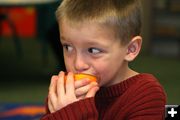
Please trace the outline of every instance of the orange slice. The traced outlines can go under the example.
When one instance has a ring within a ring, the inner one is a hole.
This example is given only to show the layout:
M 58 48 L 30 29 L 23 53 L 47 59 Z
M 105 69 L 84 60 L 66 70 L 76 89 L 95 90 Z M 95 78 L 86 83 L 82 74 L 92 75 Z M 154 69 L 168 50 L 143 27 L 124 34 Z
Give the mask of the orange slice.
M 97 78 L 94 76 L 89 74 L 79 73 L 80 74 L 75 74 L 74 76 L 75 80 L 80 80 L 86 78 L 87 78 L 92 82 L 97 82 Z
M 78 74 L 74 74 L 74 77 L 75 81 L 80 80 L 86 78 L 87 78 L 92 82 L 97 82 L 97 77 L 89 74 L 80 73 Z M 65 82 L 67 77 L 68 76 L 65 76 Z

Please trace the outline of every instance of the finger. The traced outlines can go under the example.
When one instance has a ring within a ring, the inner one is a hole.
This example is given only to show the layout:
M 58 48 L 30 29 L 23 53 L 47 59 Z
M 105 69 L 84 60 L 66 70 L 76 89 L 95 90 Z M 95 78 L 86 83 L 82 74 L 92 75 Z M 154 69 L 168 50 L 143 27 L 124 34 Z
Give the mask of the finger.
M 93 82 L 87 85 L 82 87 L 75 90 L 75 94 L 77 97 L 81 96 L 85 94 L 92 88 L 96 86 L 97 86 L 99 85 L 95 82 Z
M 49 88 L 49 93 L 50 91 L 56 93 L 56 88 L 58 77 L 59 76 L 53 75 L 51 78 L 51 82 Z
M 51 83 L 49 89 L 49 96 L 48 94 L 49 99 L 53 102 L 51 103 L 55 105 L 57 101 L 57 94 L 56 93 L 57 89 L 56 91 L 57 81 L 58 77 L 56 76 L 52 76 L 51 81 Z
M 54 110 L 52 103 L 50 99 L 48 99 L 48 108 L 51 113 L 55 112 L 55 108 Z
M 85 97 L 87 98 L 92 97 L 94 97 L 96 93 L 99 89 L 99 87 L 97 86 L 92 88 L 88 91 L 88 92 Z
M 51 105 L 51 109 L 55 111 L 57 106 L 57 99 L 58 101 L 57 97 L 52 94 L 49 94 L 48 97 L 48 102 L 51 102 L 49 104 Z
M 61 71 L 58 76 L 59 77 L 57 83 L 57 95 L 58 97 L 63 96 L 65 95 L 65 91 L 64 84 L 65 73 L 62 71 Z
M 75 88 L 74 85 L 74 74 L 71 72 L 69 72 L 67 76 L 66 85 L 66 94 L 69 95 L 74 95 Z
M 83 95 L 76 98 L 79 100 L 80 100 L 84 99 L 86 95 Z
M 75 89 L 76 89 L 89 84 L 91 81 L 87 78 L 85 79 L 75 81 Z

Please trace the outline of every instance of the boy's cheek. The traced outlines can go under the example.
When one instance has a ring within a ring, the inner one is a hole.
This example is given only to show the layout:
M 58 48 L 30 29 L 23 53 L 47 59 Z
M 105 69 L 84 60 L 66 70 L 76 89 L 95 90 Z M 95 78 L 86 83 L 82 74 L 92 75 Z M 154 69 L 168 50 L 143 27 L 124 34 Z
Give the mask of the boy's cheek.
M 65 61 L 65 65 L 67 73 L 68 72 L 73 72 L 74 73 L 73 65 L 69 62 Z
M 104 82 L 104 77 L 105 77 L 103 73 L 97 73 L 99 74 L 95 76 L 98 76 L 98 81 L 97 82 L 99 86 L 102 86 Z
M 98 69 L 99 79 L 99 86 L 103 86 L 111 81 L 112 77 L 113 77 L 112 72 L 114 70 L 110 70 L 110 68 L 105 68 L 105 67 L 101 69 L 99 66 L 100 69 Z
M 69 72 L 73 72 L 74 73 L 69 67 L 66 67 L 66 72 L 68 73 Z

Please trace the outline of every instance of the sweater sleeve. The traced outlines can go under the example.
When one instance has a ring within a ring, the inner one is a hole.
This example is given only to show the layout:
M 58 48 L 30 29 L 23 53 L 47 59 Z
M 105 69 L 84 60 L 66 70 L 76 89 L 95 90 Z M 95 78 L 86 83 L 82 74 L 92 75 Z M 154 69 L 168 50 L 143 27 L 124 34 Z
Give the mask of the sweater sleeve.
M 40 119 L 43 120 L 97 120 L 98 118 L 98 113 L 95 105 L 94 98 L 93 96 L 93 98 L 89 98 L 75 102 L 71 104 L 70 104 L 63 108 L 53 113 L 46 114 Z

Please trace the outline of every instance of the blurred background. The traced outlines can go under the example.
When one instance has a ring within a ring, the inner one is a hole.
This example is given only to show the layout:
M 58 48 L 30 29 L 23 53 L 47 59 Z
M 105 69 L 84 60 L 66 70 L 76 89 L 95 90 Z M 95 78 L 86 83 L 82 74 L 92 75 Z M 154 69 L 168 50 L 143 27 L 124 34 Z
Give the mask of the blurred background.
M 58 73 L 60 70 L 64 70 L 62 52 L 59 41 L 58 30 L 54 12 L 61 1 L 59 0 L 28 0 L 18 0 L 14 3 L 13 0 L 0 0 L 0 110 L 4 108 L 1 107 L 6 104 L 38 104 L 43 105 L 47 94 L 51 76 Z M 146 72 L 154 74 L 157 77 L 167 93 L 168 104 L 180 104 L 180 94 L 179 96 L 180 88 L 180 46 L 180 0 L 143 0 L 143 26 L 142 30 L 143 42 L 143 47 L 142 51 L 136 60 L 130 64 L 130 66 L 140 72 Z

